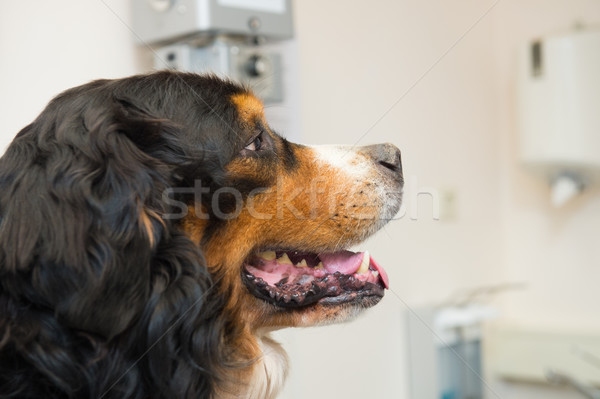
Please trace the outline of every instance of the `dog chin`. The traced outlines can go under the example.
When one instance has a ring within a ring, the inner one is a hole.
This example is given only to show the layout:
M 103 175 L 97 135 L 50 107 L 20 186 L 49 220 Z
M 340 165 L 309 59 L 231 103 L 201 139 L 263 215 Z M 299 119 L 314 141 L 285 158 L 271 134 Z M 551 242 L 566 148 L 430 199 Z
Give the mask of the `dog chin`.
M 323 326 L 350 322 L 356 319 L 368 309 L 378 304 L 382 297 L 373 297 L 363 298 L 360 302 L 339 304 L 319 304 L 309 311 L 304 313 L 296 326 L 302 327 Z

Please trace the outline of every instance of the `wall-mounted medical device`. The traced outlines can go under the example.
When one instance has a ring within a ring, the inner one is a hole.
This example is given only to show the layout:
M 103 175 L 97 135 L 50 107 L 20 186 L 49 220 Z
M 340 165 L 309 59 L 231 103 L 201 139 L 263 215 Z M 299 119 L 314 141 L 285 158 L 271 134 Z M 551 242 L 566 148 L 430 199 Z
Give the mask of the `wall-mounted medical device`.
M 140 43 L 154 45 L 154 65 L 156 69 L 168 68 L 201 73 L 211 72 L 234 79 L 249 85 L 267 103 L 283 102 L 282 66 L 281 53 L 267 45 L 293 38 L 293 27 L 291 5 L 291 0 L 133 0 L 133 29 Z
M 588 186 L 600 182 L 600 31 L 589 31 L 580 29 L 567 34 L 546 37 L 527 44 L 521 50 L 517 84 L 517 125 L 520 142 L 520 159 L 527 169 L 547 180 L 552 186 L 552 203 L 559 207 Z

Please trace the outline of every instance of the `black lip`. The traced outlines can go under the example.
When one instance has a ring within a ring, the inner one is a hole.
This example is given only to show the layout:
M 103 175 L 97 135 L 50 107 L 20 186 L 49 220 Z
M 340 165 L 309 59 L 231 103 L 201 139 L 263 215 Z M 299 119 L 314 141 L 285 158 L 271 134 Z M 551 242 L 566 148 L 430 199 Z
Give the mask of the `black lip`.
M 334 306 L 348 304 L 355 304 L 360 305 L 365 308 L 367 308 L 375 305 L 383 298 L 384 294 L 372 294 L 361 292 L 343 294 L 339 296 L 335 297 L 326 297 L 322 299 L 317 302 L 319 304 L 326 305 L 330 305 Z
M 244 269 L 242 273 L 242 281 L 253 295 L 276 306 L 286 308 L 300 308 L 312 305 L 317 303 L 327 305 L 338 305 L 350 303 L 359 303 L 369 307 L 375 304 L 384 296 L 384 287 L 379 284 L 375 284 L 358 280 L 351 275 L 342 274 L 338 272 L 315 279 L 309 284 L 299 285 L 287 285 L 285 279 L 279 282 L 274 286 L 270 285 L 260 278 L 253 275 Z M 373 302 L 372 304 L 362 302 Z

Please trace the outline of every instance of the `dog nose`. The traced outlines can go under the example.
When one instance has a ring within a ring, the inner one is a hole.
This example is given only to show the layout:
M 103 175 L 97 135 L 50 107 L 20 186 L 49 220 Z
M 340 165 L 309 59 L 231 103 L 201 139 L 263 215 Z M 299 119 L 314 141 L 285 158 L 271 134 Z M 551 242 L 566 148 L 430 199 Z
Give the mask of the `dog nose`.
M 368 156 L 379 165 L 393 172 L 402 176 L 401 152 L 395 145 L 388 143 L 384 144 L 379 144 L 362 147 L 361 151 Z

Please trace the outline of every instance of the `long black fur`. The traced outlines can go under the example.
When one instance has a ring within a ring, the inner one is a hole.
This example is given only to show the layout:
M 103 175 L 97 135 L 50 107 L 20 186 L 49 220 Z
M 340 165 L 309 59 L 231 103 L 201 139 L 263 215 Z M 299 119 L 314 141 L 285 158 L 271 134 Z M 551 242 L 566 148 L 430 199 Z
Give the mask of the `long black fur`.
M 166 72 L 117 80 L 101 80 L 69 90 L 56 97 L 36 120 L 18 134 L 0 161 L 0 398 L 209 398 L 219 377 L 218 371 L 227 367 L 227 351 L 221 346 L 233 327 L 221 310 L 224 303 L 206 269 L 200 250 L 179 230 L 178 221 L 161 218 L 166 213 L 178 213 L 162 200 L 165 188 L 192 187 L 195 179 L 214 186 L 223 180 L 223 167 L 243 146 L 235 127 L 235 110 L 226 99 L 244 89 L 213 77 Z M 149 237 L 140 216 L 144 212 L 151 217 L 153 237 Z

